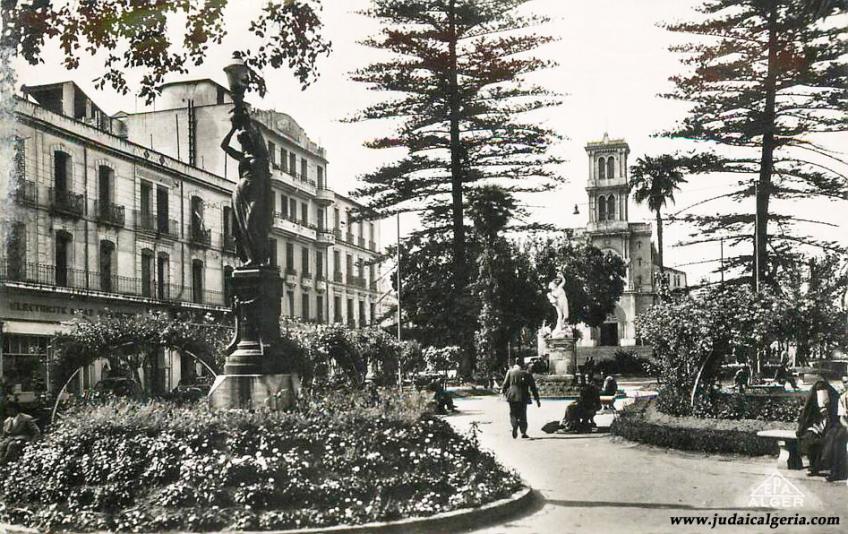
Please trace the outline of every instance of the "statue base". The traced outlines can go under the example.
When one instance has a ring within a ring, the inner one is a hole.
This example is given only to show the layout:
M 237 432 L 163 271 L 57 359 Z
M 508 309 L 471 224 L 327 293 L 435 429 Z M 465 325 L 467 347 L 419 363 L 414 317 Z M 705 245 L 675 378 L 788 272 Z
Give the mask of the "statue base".
M 551 374 L 568 377 L 574 379 L 578 373 L 575 346 L 575 341 L 573 337 L 549 337 L 545 339 L 545 349 L 549 359 L 549 368 Z
M 229 375 L 225 374 L 217 376 L 208 396 L 208 401 L 211 408 L 216 409 L 244 409 L 277 411 L 287 409 L 294 405 L 299 389 L 299 381 L 296 374 L 273 374 Z

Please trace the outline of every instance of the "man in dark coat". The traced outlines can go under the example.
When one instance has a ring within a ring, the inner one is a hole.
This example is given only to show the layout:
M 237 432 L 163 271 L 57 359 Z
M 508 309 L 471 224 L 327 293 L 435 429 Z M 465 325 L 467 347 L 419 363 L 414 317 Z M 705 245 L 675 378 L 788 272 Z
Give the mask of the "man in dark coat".
M 502 392 L 509 404 L 513 438 L 517 437 L 519 429 L 523 438 L 528 438 L 527 431 L 527 406 L 531 401 L 531 391 L 537 405 L 540 406 L 539 394 L 532 374 L 522 368 L 522 361 L 516 358 L 514 367 L 506 374 L 502 387 Z

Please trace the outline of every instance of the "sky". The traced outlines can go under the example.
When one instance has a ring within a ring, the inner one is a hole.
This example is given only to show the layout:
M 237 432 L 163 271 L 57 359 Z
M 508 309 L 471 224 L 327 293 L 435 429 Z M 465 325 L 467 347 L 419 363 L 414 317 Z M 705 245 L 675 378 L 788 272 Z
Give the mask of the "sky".
M 550 150 L 567 161 L 557 169 L 568 181 L 553 192 L 531 196 L 523 200 L 530 206 L 531 220 L 566 227 L 583 227 L 588 219 L 585 189 L 589 169 L 584 146 L 608 133 L 611 138 L 623 138 L 630 144 L 630 165 L 641 155 L 693 148 L 684 142 L 654 137 L 685 116 L 686 104 L 657 96 L 671 88 L 669 76 L 682 72 L 678 56 L 668 51 L 668 47 L 682 38 L 661 28 L 659 23 L 690 19 L 697 0 L 533 0 L 523 8 L 551 17 L 553 21 L 539 30 L 558 39 L 537 51 L 539 56 L 555 60 L 559 65 L 533 76 L 533 81 L 565 95 L 563 104 L 537 117 L 566 137 Z M 320 78 L 304 91 L 286 70 L 263 72 L 269 90 L 264 99 L 252 98 L 255 105 L 288 113 L 305 128 L 311 138 L 326 148 L 329 160 L 328 175 L 330 187 L 344 194 L 357 188 L 357 177 L 392 159 L 396 154 L 364 148 L 362 142 L 386 132 L 387 123 L 345 123 L 340 120 L 385 96 L 349 79 L 349 72 L 384 56 L 356 43 L 377 30 L 376 22 L 355 12 L 368 6 L 368 0 L 324 0 L 322 18 L 334 47 L 331 55 L 319 61 Z M 100 74 L 98 58 L 84 59 L 77 70 L 69 72 L 62 69 L 57 46 L 47 47 L 44 65 L 15 64 L 19 84 L 40 84 L 73 78 L 106 112 L 145 110 L 142 100 L 108 91 L 94 91 L 91 80 Z M 682 266 L 692 283 L 705 277 L 716 278 L 709 272 L 718 265 L 719 245 L 675 246 L 690 235 L 691 229 L 679 223 L 665 226 L 665 265 Z M 209 77 L 225 84 L 222 68 L 230 61 L 224 50 L 244 44 L 247 15 L 260 4 L 259 0 L 240 0 L 225 13 L 230 34 L 216 53 L 209 53 L 205 64 L 185 76 L 171 76 L 167 80 Z M 787 208 L 803 217 L 826 220 L 836 227 L 809 227 L 812 234 L 848 243 L 848 213 L 844 205 L 818 201 L 795 204 Z M 677 195 L 672 212 L 726 191 L 732 182 L 718 178 L 692 180 Z M 632 221 L 652 221 L 651 212 L 631 201 L 630 212 Z M 715 213 L 729 207 L 718 200 L 692 209 L 693 213 Z M 396 239 L 394 220 L 381 224 L 383 244 Z M 415 227 L 417 220 L 412 214 L 401 218 L 401 234 Z M 826 140 L 832 145 L 848 146 L 848 138 Z M 138 73 L 130 73 L 127 80 L 138 79 Z M 174 21 L 175 30 L 182 29 L 179 21 Z

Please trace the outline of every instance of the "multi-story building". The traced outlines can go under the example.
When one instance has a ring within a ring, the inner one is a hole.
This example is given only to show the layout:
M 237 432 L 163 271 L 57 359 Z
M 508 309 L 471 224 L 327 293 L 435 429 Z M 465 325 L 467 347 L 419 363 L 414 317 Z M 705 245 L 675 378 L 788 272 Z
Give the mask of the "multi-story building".
M 24 97 L 16 99 L 16 141 L 15 170 L 6 189 L 12 193 L 6 208 L 7 225 L 0 265 L 0 320 L 2 324 L 2 367 L 4 381 L 25 400 L 33 388 L 33 382 L 46 382 L 51 337 L 76 315 L 93 316 L 105 311 L 131 313 L 154 309 L 226 314 L 225 275 L 237 260 L 228 250 L 224 224 L 216 207 L 228 202 L 232 186 L 222 178 L 127 140 L 124 124 L 102 112 L 73 82 L 26 88 Z M 195 362 L 164 350 L 145 369 L 151 389 L 171 389 L 184 375 L 195 373 Z M 100 363 L 82 372 L 77 387 L 91 387 L 100 377 Z
M 0 332 L 3 381 L 25 401 L 39 383 L 49 382 L 46 365 L 52 354 L 50 340 L 71 318 L 105 312 L 139 313 L 151 309 L 187 311 L 225 315 L 229 313 L 229 276 L 238 263 L 232 231 L 231 194 L 237 178 L 236 165 L 219 147 L 229 125 L 230 95 L 222 86 L 208 80 L 167 85 L 154 113 L 106 115 L 74 82 L 28 87 L 16 101 L 16 169 L 6 190 L 12 192 L 4 208 L 8 223 L 0 260 Z M 271 154 L 275 212 L 273 231 L 273 261 L 282 268 L 285 283 L 283 310 L 288 315 L 312 321 L 337 321 L 359 326 L 370 323 L 376 315 L 375 264 L 379 240 L 377 223 L 355 221 L 360 205 L 328 190 L 324 150 L 308 139 L 302 129 L 286 114 L 257 110 Z M 162 351 L 144 371 L 150 389 L 170 390 L 183 378 L 198 371 L 195 363 L 174 351 Z M 101 363 L 84 370 L 74 388 L 88 388 L 100 379 Z
M 584 346 L 631 346 L 637 344 L 634 319 L 654 303 L 656 295 L 655 274 L 658 269 L 655 250 L 651 240 L 652 232 L 651 223 L 629 221 L 629 193 L 627 160 L 630 146 L 622 139 L 610 139 L 606 133 L 601 141 L 587 143 L 585 148 L 588 155 L 589 167 L 589 177 L 586 188 L 589 202 L 589 220 L 587 226 L 578 233 L 602 250 L 612 252 L 625 260 L 626 272 L 624 293 L 603 325 L 596 328 L 583 327 L 583 336 L 579 343 Z M 672 289 L 686 288 L 686 274 L 678 269 L 665 268 Z
M 379 316 L 378 265 L 379 226 L 376 222 L 360 220 L 361 206 L 352 200 L 331 190 L 325 150 L 311 139 L 290 115 L 276 111 L 253 109 L 252 114 L 262 127 L 270 158 L 274 209 L 275 214 L 271 249 L 274 260 L 283 272 L 285 281 L 283 311 L 286 315 L 311 321 L 344 323 L 351 326 L 369 325 Z M 227 90 L 211 79 L 168 83 L 157 102 L 155 111 L 135 114 L 118 114 L 126 123 L 130 138 L 150 141 L 155 149 L 233 181 L 237 180 L 237 162 L 221 150 L 220 143 L 230 127 L 231 104 Z

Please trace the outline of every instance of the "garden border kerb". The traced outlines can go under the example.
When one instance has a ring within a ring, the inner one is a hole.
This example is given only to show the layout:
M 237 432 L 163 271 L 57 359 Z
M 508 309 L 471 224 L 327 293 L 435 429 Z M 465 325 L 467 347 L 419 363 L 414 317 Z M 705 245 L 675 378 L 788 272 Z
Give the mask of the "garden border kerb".
M 289 530 L 245 531 L 221 531 L 243 534 L 312 534 L 325 533 L 342 534 L 430 532 L 450 530 L 454 531 L 485 524 L 490 524 L 510 517 L 530 507 L 536 498 L 536 494 L 532 488 L 526 485 L 510 496 L 475 508 L 466 508 L 423 517 L 415 517 L 389 522 L 376 522 L 359 525 L 342 525 L 327 527 Z M 38 534 L 39 530 L 30 528 L 0 523 L 0 534 Z

